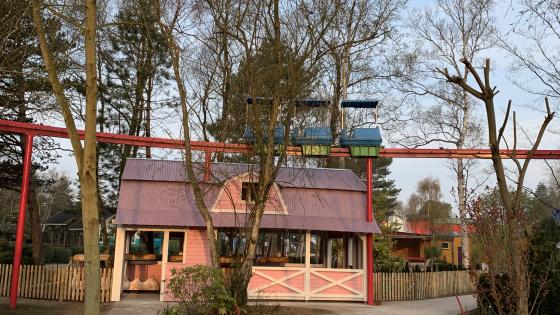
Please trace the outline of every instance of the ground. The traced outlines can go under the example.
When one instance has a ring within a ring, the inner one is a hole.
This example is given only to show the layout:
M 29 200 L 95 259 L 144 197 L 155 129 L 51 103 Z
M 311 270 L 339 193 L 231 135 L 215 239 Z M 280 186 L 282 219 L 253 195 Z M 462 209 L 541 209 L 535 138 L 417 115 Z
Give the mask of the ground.
M 435 299 L 415 301 L 402 301 L 384 302 L 373 307 L 358 303 L 312 302 L 271 302 L 275 305 L 279 304 L 282 311 L 277 314 L 284 315 L 292 314 L 305 315 L 328 314 L 348 314 L 365 315 L 369 314 L 382 315 L 396 314 L 411 315 L 433 314 L 435 315 L 460 314 L 460 310 L 455 296 Z M 13 315 L 44 315 L 49 314 L 64 315 L 77 314 L 81 313 L 82 303 L 24 299 L 18 299 L 18 308 L 14 311 L 8 309 L 8 298 L 0 298 L 0 314 Z M 104 315 L 146 315 L 155 314 L 165 307 L 166 303 L 159 302 L 157 295 L 148 295 L 130 294 L 125 296 L 120 303 L 104 303 L 101 308 Z M 465 310 L 473 310 L 476 306 L 475 298 L 469 295 L 464 295 L 459 298 Z

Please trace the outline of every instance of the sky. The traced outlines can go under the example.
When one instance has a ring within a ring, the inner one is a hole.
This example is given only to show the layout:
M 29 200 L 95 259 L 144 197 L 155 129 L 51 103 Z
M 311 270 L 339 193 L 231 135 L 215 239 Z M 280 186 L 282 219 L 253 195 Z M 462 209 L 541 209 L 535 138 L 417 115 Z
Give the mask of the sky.
M 527 104 L 544 104 L 542 100 L 521 90 L 512 83 L 508 76 L 508 69 L 511 61 L 503 51 L 495 49 L 483 53 L 492 60 L 492 80 L 500 91 L 495 100 L 498 122 L 502 119 L 509 98 L 513 101 L 513 110 L 517 111 L 518 122 L 520 126 L 529 131 L 529 135 L 534 137 L 544 118 L 544 114 L 527 108 Z M 427 177 L 432 177 L 440 180 L 444 201 L 451 203 L 456 214 L 456 205 L 452 190 L 456 183 L 452 172 L 449 167 L 449 161 L 444 159 L 402 159 L 395 159 L 390 169 L 392 173 L 389 178 L 394 179 L 397 187 L 401 189 L 399 199 L 404 203 L 415 190 L 417 181 Z M 547 180 L 547 172 L 543 161 L 533 160 L 526 176 L 525 187 L 535 188 L 538 183 Z M 505 31 L 509 28 L 514 15 L 513 11 L 504 3 L 499 3 L 494 15 L 499 30 Z M 68 175 L 72 178 L 76 178 L 76 166 L 73 157 L 67 152 L 61 152 L 62 156 L 53 168 Z M 482 160 L 475 175 L 482 179 L 489 178 L 486 184 L 490 186 L 495 183 L 490 161 Z M 560 149 L 560 136 L 550 133 L 545 133 L 540 149 Z M 433 3 L 433 1 L 410 1 L 409 5 L 410 11 Z M 154 154 L 160 158 L 174 158 L 161 151 Z M 481 104 L 478 109 L 478 113 L 481 118 L 485 117 Z M 70 148 L 68 140 L 60 140 L 62 145 L 66 148 Z M 519 147 L 529 147 L 528 143 L 526 142 Z M 522 81 L 523 77 L 515 78 Z M 158 136 L 166 137 L 165 133 Z

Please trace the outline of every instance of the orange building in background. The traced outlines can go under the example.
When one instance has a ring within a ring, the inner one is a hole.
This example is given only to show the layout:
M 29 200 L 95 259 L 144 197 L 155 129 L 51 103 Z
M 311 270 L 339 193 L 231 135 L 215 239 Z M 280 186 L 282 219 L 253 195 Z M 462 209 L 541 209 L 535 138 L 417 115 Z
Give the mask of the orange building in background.
M 409 220 L 403 224 L 401 231 L 394 232 L 389 235 L 394 242 L 394 253 L 399 256 L 404 258 L 411 263 L 425 262 L 426 258 L 424 253 L 424 249 L 432 244 L 440 247 L 442 253 L 439 259 L 458 266 L 463 264 L 462 244 L 460 234 L 461 230 L 460 221 L 454 217 L 443 222 L 435 222 L 430 227 L 430 222 L 426 220 Z

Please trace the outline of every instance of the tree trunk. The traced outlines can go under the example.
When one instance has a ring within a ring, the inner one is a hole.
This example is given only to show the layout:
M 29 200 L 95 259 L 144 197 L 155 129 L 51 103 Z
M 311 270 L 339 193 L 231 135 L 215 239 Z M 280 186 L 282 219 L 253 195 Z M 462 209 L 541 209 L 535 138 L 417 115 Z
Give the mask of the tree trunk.
M 153 76 L 150 76 L 147 87 L 146 106 L 146 111 L 145 118 L 146 116 L 145 129 L 145 136 L 147 137 L 151 137 L 151 99 L 153 87 Z M 152 156 L 151 151 L 151 147 L 147 146 L 145 149 L 146 151 L 146 158 L 150 159 Z
M 185 153 L 184 160 L 186 177 L 190 183 L 195 197 L 195 203 L 206 225 L 206 232 L 209 242 L 209 248 L 211 264 L 214 268 L 219 268 L 219 260 L 216 243 L 217 245 L 216 235 L 211 215 L 209 210 L 204 203 L 204 193 L 199 185 L 198 180 L 194 172 L 192 157 L 192 152 L 190 144 L 191 136 L 190 138 L 189 115 L 187 105 L 187 95 L 181 74 L 180 63 L 180 50 L 174 37 L 173 30 L 173 26 L 166 25 L 161 19 L 158 23 L 163 34 L 170 52 L 170 57 L 174 75 L 174 79 L 178 89 L 180 98 L 182 117 L 182 126 L 184 138 Z
M 237 305 L 246 305 L 248 301 L 248 297 L 247 290 L 252 274 L 253 260 L 245 259 L 239 268 L 235 268 L 233 274 L 231 278 L 230 288 L 230 292 L 236 301 Z
M 82 205 L 82 216 L 84 237 L 85 283 L 84 315 L 99 315 L 100 280 L 98 235 L 99 231 L 98 219 L 96 157 L 97 93 L 96 48 L 96 5 L 95 0 L 86 0 L 84 36 L 85 50 L 86 102 L 84 142 L 82 146 L 69 103 L 59 78 L 55 58 L 49 46 L 43 25 L 42 12 L 43 1 L 39 0 L 32 0 L 33 18 L 45 66 L 48 73 L 48 78 L 57 101 L 60 106 L 71 143 L 78 168 L 81 191 Z
M 463 265 L 468 268 L 470 262 L 468 236 L 468 227 L 466 214 L 467 210 L 466 197 L 466 190 L 464 170 L 464 164 L 463 159 L 457 159 L 457 181 L 458 201 L 458 205 L 459 213 L 461 224 L 461 238 Z
M 91 315 L 99 314 L 100 292 L 99 237 L 99 217 L 97 182 L 97 161 L 96 157 L 97 95 L 96 48 L 96 0 L 86 0 L 86 17 L 84 33 L 85 37 L 86 100 L 86 112 L 83 165 L 79 168 L 81 175 L 82 219 L 83 223 L 84 245 L 85 279 L 84 314 Z
M 43 241 L 39 206 L 37 200 L 37 194 L 36 185 L 33 179 L 30 184 L 29 196 L 28 203 L 28 210 L 29 220 L 31 229 L 32 250 L 33 260 L 35 265 L 43 265 L 44 263 Z

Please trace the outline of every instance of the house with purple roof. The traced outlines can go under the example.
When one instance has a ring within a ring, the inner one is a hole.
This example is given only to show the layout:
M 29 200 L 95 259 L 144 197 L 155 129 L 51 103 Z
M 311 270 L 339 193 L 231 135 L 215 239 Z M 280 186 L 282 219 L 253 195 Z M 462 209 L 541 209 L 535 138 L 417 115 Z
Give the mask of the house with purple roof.
M 250 298 L 261 299 L 332 300 L 366 301 L 366 233 L 381 233 L 377 224 L 366 220 L 366 184 L 350 170 L 335 169 L 283 167 L 279 172 L 267 200 L 257 245 L 257 253 L 248 292 Z M 165 293 L 165 284 L 171 269 L 200 264 L 209 264 L 208 240 L 205 233 L 205 224 L 196 206 L 192 189 L 187 179 L 182 161 L 143 159 L 129 159 L 123 172 L 116 218 L 116 233 L 112 296 L 112 301 L 119 301 L 123 291 L 151 291 L 160 293 L 160 300 L 171 300 Z M 222 267 L 227 268 L 237 250 L 244 245 L 235 237 L 236 229 L 245 226 L 246 210 L 252 201 L 252 192 L 257 178 L 254 164 L 212 163 L 209 169 L 197 168 L 199 181 L 204 193 L 204 203 L 210 209 L 217 232 L 218 246 Z

